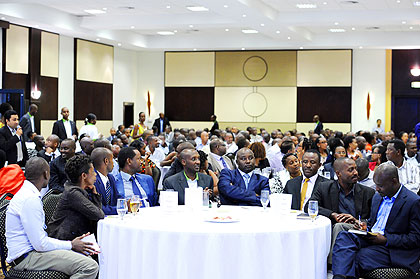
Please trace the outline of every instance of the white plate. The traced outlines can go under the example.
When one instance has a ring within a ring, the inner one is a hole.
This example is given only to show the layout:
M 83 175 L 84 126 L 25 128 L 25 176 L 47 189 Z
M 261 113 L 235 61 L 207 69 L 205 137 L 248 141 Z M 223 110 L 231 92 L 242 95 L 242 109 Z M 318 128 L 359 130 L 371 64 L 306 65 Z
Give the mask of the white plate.
M 239 219 L 231 217 L 232 218 L 221 217 L 223 216 L 214 216 L 214 217 L 206 219 L 205 221 L 207 222 L 218 223 L 232 223 L 239 222 Z M 217 217 L 219 217 L 218 219 L 214 219 Z

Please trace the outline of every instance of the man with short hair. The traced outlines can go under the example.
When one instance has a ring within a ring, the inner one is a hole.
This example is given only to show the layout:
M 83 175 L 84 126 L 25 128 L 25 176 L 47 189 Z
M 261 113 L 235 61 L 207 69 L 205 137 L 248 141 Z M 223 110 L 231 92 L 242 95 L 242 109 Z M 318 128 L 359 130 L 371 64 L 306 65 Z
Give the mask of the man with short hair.
M 110 135 L 107 139 L 110 143 L 113 139 L 117 137 L 116 133 L 117 133 L 116 129 L 113 127 L 111 128 L 110 129 Z
M 284 169 L 284 167 L 282 163 L 282 159 L 285 154 L 289 153 L 293 153 L 295 149 L 295 147 L 292 141 L 290 140 L 283 140 L 285 141 L 280 141 L 278 144 L 274 145 L 268 150 L 267 155 L 270 165 L 270 167 L 276 171 L 280 171 Z
M 163 186 L 163 190 L 172 189 L 178 192 L 178 205 L 185 205 L 185 188 L 194 188 L 201 187 L 204 191 L 213 190 L 213 180 L 211 176 L 199 172 L 200 168 L 200 156 L 196 150 L 192 149 L 184 149 L 180 154 L 181 163 L 183 167 L 183 171 L 176 174 L 170 177 L 164 181 Z
M 112 151 L 106 148 L 102 147 L 97 147 L 92 151 L 91 156 L 95 170 L 97 174 L 97 178 L 94 184 L 98 193 L 102 196 L 102 209 L 106 215 L 116 215 L 117 213 L 116 208 L 117 200 L 123 197 L 118 193 L 115 183 L 115 180 L 111 173 L 114 168 L 114 162 L 113 155 Z
M 356 164 L 358 175 L 358 183 L 361 185 L 366 186 L 375 190 L 376 186 L 373 180 L 373 178 L 374 172 L 370 170 L 369 166 L 369 162 L 364 158 L 359 158 L 356 160 Z
M 171 164 L 171 166 L 170 168 L 165 175 L 163 179 L 163 181 L 167 179 L 167 178 L 180 172 L 183 170 L 183 166 L 180 160 L 180 154 L 183 150 L 188 149 L 195 149 L 193 145 L 189 142 L 182 141 L 177 145 L 175 150 L 176 154 L 175 158 Z M 174 143 L 178 141 L 176 140 L 175 140 Z
M 24 167 L 28 159 L 28 155 L 25 143 L 23 136 L 23 131 L 21 127 L 19 127 L 19 117 L 16 111 L 10 110 L 5 113 L 4 118 L 6 122 L 6 125 L 0 129 L 0 148 L 6 153 L 6 157 L 9 164 L 17 164 L 22 167 Z
M 238 169 L 233 170 L 223 169 L 220 174 L 218 185 L 218 187 L 221 203 L 225 205 L 242 205 L 261 206 L 260 197 L 262 190 L 270 190 L 268 178 L 253 172 L 255 168 L 255 158 L 253 152 L 248 148 L 243 148 L 238 151 L 236 156 L 237 160 Z
M 38 106 L 35 104 L 31 104 L 29 107 L 28 112 L 21 117 L 19 125 L 22 127 L 23 133 L 23 137 L 25 142 L 29 141 L 29 140 L 28 136 L 29 132 L 36 132 L 34 117 L 37 114 L 38 110 Z
M 378 268 L 399 267 L 409 269 L 412 273 L 417 273 L 419 269 L 420 241 L 420 197 L 413 193 L 400 183 L 398 171 L 395 166 L 388 164 L 381 164 L 376 170 L 373 178 L 378 192 L 373 198 L 370 217 L 367 223 L 359 224 L 357 228 L 365 228 L 374 234 L 365 236 L 361 236 L 345 231 L 340 233 L 333 248 L 333 263 L 332 267 L 334 278 L 359 278 L 361 271 L 367 272 Z
M 209 147 L 207 147 L 209 144 L 209 136 L 207 132 L 203 131 L 202 131 L 200 135 L 201 141 L 202 142 L 198 143 L 196 149 L 199 150 L 203 150 L 207 155 L 210 151 Z
M 89 137 L 83 137 L 80 141 L 80 146 L 82 150 L 82 154 L 90 156 L 92 151 L 93 151 L 94 147 L 93 140 Z
M 60 139 L 61 141 L 65 139 L 71 138 L 72 139 L 77 140 L 78 136 L 78 133 L 77 128 L 75 122 L 69 120 L 69 110 L 67 107 L 63 107 L 61 110 L 62 119 L 55 122 L 53 126 L 52 134 L 53 134 L 57 135 Z
M 35 147 L 31 148 L 27 146 L 27 150 L 29 158 L 36 157 L 40 151 L 42 151 L 45 147 L 45 140 L 43 136 L 41 135 L 37 135 L 33 138 L 33 142 L 34 146 Z
M 47 186 L 50 176 L 48 164 L 45 160 L 39 157 L 35 157 L 28 161 L 25 168 L 25 173 L 26 179 L 21 189 L 11 200 L 6 213 L 6 236 L 8 252 L 7 261 L 14 269 L 19 271 L 46 270 L 54 270 L 62 272 L 74 279 L 92 279 L 96 278 L 99 268 L 97 263 L 93 259 L 82 254 L 90 254 L 94 253 L 94 249 L 90 246 L 93 244 L 82 240 L 87 234 L 75 238 L 71 241 L 64 241 L 48 237 L 45 228 L 45 215 L 42 205 L 40 191 Z
M 147 141 L 146 152 L 150 152 L 150 154 L 149 159 L 158 166 L 160 166 L 161 160 L 162 162 L 165 158 L 166 157 L 164 152 L 163 150 L 159 148 L 159 142 L 158 137 L 154 136 L 150 136 L 145 140 Z
M 226 132 L 225 138 L 224 139 L 226 143 L 227 150 L 226 153 L 234 153 L 236 152 L 238 148 L 234 140 L 234 137 L 232 132 Z
M 251 143 L 258 142 L 262 142 L 263 140 L 263 138 L 259 135 L 257 133 L 257 129 L 256 127 L 252 127 L 250 130 L 250 141 Z
M 48 137 L 45 143 L 45 149 L 40 150 L 37 155 L 38 157 L 42 157 L 43 158 L 49 163 L 60 155 L 60 153 L 57 148 L 58 148 L 60 142 L 60 138 L 57 135 L 53 134 Z
M 215 139 L 210 142 L 210 153 L 208 157 L 208 162 L 211 166 L 213 171 L 217 173 L 218 177 L 219 176 L 222 169 L 227 169 L 231 170 L 235 169 L 235 166 L 230 158 L 225 155 L 226 153 L 226 144 L 222 141 L 219 139 Z
M 216 121 L 217 117 L 216 115 L 212 115 L 210 118 L 210 121 L 214 122 L 213 123 L 213 124 L 210 130 L 210 134 L 213 135 L 215 134 L 215 130 L 218 130 L 219 129 L 219 125 L 217 119 Z
M 406 188 L 416 193 L 419 191 L 420 178 L 419 171 L 418 167 L 417 167 L 412 164 L 407 163 L 404 157 L 405 145 L 403 141 L 398 139 L 390 141 L 387 146 L 386 155 L 388 161 L 384 164 L 392 164 L 398 168 L 399 180 Z
M 362 153 L 363 157 L 364 158 L 368 158 L 366 157 L 370 155 L 370 153 L 366 151 L 366 148 L 367 142 L 365 138 L 366 137 L 360 136 L 356 136 L 356 140 L 359 151 Z
M 49 188 L 59 190 L 57 191 L 64 192 L 64 184 L 67 180 L 67 176 L 65 170 L 65 165 L 67 161 L 75 155 L 75 151 L 76 147 L 74 140 L 70 139 L 66 139 L 62 141 L 60 147 L 60 151 L 61 155 L 57 157 L 57 158 L 50 162 L 51 176 L 49 183 Z
M 407 153 L 405 157 L 408 163 L 410 163 L 420 168 L 420 152 L 418 152 L 416 141 L 417 140 L 409 140 L 406 145 L 406 147 Z
M 314 115 L 313 118 L 313 122 L 315 123 L 315 127 L 313 131 L 314 134 L 316 134 L 320 135 L 323 129 L 323 125 L 321 121 L 320 122 L 320 118 L 319 115 Z
M 318 151 L 314 150 L 309 150 L 304 153 L 302 159 L 302 163 L 303 175 L 292 179 L 287 182 L 284 189 L 283 193 L 288 194 L 292 194 L 292 203 L 291 208 L 297 210 L 302 210 L 314 191 L 319 187 L 320 183 L 329 181 L 327 179 L 319 175 L 318 176 L 318 171 L 321 166 L 320 155 Z
M 165 116 L 163 112 L 159 113 L 159 118 L 155 119 L 153 126 L 157 127 L 157 134 L 155 135 L 158 135 L 165 132 L 165 128 L 170 125 L 169 119 L 166 117 Z
M 138 195 L 143 201 L 140 207 L 145 207 L 154 206 L 158 204 L 157 195 L 153 179 L 151 176 L 139 173 L 141 169 L 141 155 L 139 151 L 133 147 L 126 147 L 121 150 L 118 156 L 118 160 L 120 171 L 114 178 L 116 187 L 120 195 L 124 198 L 128 198 L 134 195 Z

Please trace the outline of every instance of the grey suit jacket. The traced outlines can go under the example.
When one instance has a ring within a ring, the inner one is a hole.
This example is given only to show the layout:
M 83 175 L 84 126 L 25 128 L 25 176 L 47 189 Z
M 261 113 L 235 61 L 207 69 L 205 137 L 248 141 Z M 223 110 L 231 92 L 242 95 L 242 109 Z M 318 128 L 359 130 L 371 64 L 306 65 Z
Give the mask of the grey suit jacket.
M 212 168 L 212 170 L 217 172 L 218 176 L 219 176 L 222 169 L 223 169 L 219 163 L 214 157 L 211 152 L 208 156 L 208 161 Z M 225 155 L 222 156 L 228 166 L 230 170 L 232 170 L 236 169 L 236 167 L 233 163 L 231 159 Z
M 167 178 L 163 183 L 163 190 L 172 189 L 178 192 L 178 204 L 180 205 L 184 205 L 185 203 L 185 188 L 188 188 L 188 184 L 183 171 L 180 172 L 172 176 Z M 206 188 L 213 189 L 213 179 L 208 175 L 202 173 L 198 173 L 198 179 L 197 183 L 199 187 Z
M 31 122 L 30 117 L 28 113 L 26 113 L 21 117 L 19 125 L 21 126 L 23 133 L 23 135 L 22 136 L 26 143 L 27 142 L 29 141 L 28 135 L 28 132 L 31 132 L 32 130 Z

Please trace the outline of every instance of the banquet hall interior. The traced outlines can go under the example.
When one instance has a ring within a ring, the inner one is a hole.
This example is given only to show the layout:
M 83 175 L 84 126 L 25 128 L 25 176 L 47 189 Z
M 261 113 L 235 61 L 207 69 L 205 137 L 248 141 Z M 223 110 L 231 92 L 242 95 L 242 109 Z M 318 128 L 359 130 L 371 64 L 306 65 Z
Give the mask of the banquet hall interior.
M 393 261 L 394 245 L 420 255 L 420 220 L 408 214 L 401 226 L 414 235 L 409 242 L 398 242 L 389 236 L 387 248 L 386 276 L 361 271 L 367 264 L 347 274 L 335 258 L 349 228 L 334 235 L 336 223 L 369 224 L 370 214 L 363 216 L 364 206 L 358 204 L 356 190 L 349 190 L 353 204 L 348 209 L 337 192 L 339 202 L 326 216 L 322 189 L 345 182 L 342 164 L 351 164 L 356 173 L 351 187 L 370 181 L 366 194 L 368 212 L 377 210 L 380 218 L 387 194 L 393 201 L 407 189 L 414 209 L 419 208 L 420 180 L 420 156 L 418 138 L 420 134 L 420 1 L 410 0 L 0 0 L 0 103 L 8 103 L 13 107 L 1 111 L 0 149 L 9 165 L 0 166 L 0 195 L 9 193 L 0 199 L 0 251 L 3 273 L 25 260 L 29 251 L 12 258 L 8 230 L 13 198 L 29 181 L 32 157 L 45 158 L 52 178 L 47 180 L 41 193 L 48 236 L 56 238 L 49 224 L 59 224 L 58 209 L 73 202 L 67 192 L 68 183 L 77 188 L 93 206 L 96 194 L 102 205 L 90 231 L 70 231 L 75 238 L 88 232 L 94 234 L 102 252 L 91 257 L 97 262 L 99 278 L 250 278 L 258 276 L 269 278 L 391 278 L 417 278 L 420 260 L 404 258 L 406 265 Z M 107 212 L 104 208 L 114 199 L 107 185 L 115 182 L 115 195 L 121 198 L 140 195 L 140 209 L 126 214 L 122 223 L 115 210 Z M 248 173 L 241 156 L 249 151 L 255 156 L 250 180 L 239 177 L 244 191 L 252 192 L 252 200 L 239 200 L 235 180 L 225 181 L 231 175 Z M 77 173 L 82 182 L 70 178 L 71 167 L 82 168 L 83 160 L 88 160 L 104 190 L 96 191 L 94 185 L 83 186 L 88 172 Z M 45 274 L 40 271 L 39 275 L 9 272 L 0 278 L 69 278 L 71 272 Z M 211 169 L 193 173 L 196 180 L 187 175 L 191 157 L 206 160 Z M 392 198 L 381 188 L 383 175 L 403 186 Z M 298 215 L 307 213 L 318 192 L 317 220 Z M 304 161 L 312 152 L 319 164 L 310 176 Z M 125 172 L 139 179 L 128 195 Z M 174 176 L 183 171 L 186 188 L 179 192 Z M 52 185 L 53 167 L 63 181 L 56 190 Z M 197 210 L 195 199 L 207 196 L 206 210 Z M 296 155 L 296 177 L 289 168 L 289 153 Z M 111 156 L 105 168 L 99 160 L 109 146 Z M 142 171 L 132 169 L 133 156 L 138 154 Z M 270 207 L 262 204 L 262 191 L 270 192 Z M 20 126 L 10 127 L 14 114 L 20 119 Z M 12 145 L 1 129 L 18 139 Z M 392 234 L 389 221 L 380 235 Z M 66 160 L 64 147 L 68 145 L 73 153 Z M 336 154 L 338 147 L 342 147 L 347 161 Z M 50 214 L 46 201 L 56 197 Z M 351 217 L 336 217 L 331 212 L 349 213 Z M 320 185 L 309 177 L 326 178 Z M 7 176 L 14 192 L 5 189 Z M 188 142 L 193 145 L 193 154 L 186 151 Z M 258 190 L 247 188 L 258 180 Z M 362 169 L 366 164 L 366 176 L 360 180 Z M 61 124 L 64 136 L 55 135 Z M 297 193 L 291 190 L 298 176 Z M 13 165 L 15 177 L 5 169 Z M 209 186 L 201 186 L 208 176 Z M 406 277 L 396 277 L 402 271 Z

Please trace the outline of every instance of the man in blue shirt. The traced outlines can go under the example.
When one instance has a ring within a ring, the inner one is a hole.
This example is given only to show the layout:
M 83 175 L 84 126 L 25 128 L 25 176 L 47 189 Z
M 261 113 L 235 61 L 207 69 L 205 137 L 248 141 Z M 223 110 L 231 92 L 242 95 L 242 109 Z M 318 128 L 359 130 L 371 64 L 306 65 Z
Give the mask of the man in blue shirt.
M 408 269 L 415 273 L 419 270 L 420 240 L 420 197 L 415 194 L 403 186 L 399 181 L 397 168 L 389 164 L 383 164 L 378 167 L 373 178 L 376 185 L 377 194 L 373 198 L 370 218 L 367 223 L 361 223 L 355 226 L 358 227 L 367 228 L 368 231 L 373 233 L 365 236 L 359 236 L 353 233 L 346 231 L 340 232 L 337 238 L 333 251 L 333 259 L 332 266 L 334 278 L 358 278 L 359 274 L 379 268 L 390 267 L 403 267 Z

